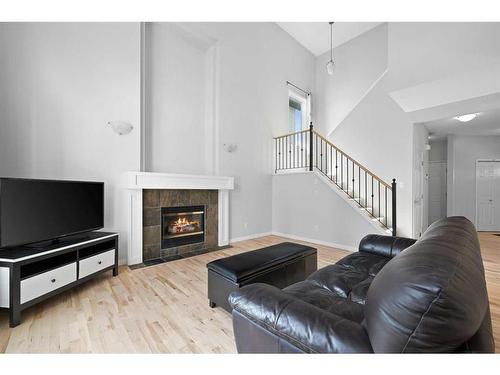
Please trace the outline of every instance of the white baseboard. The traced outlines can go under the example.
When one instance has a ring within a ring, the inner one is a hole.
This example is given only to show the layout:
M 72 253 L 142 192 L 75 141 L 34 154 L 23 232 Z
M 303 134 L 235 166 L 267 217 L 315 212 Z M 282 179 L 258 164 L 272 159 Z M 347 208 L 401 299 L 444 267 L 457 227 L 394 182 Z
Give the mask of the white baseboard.
M 345 250 L 353 252 L 359 251 L 356 247 L 348 245 L 346 245 L 330 242 L 314 239 L 284 233 L 276 232 L 272 231 L 272 235 L 289 238 L 295 240 L 303 241 L 325 246 L 332 247 L 339 249 Z
M 249 235 L 240 237 L 232 238 L 229 240 L 230 244 L 233 243 L 244 241 L 266 236 L 272 235 L 272 232 L 265 232 L 261 233 L 253 234 Z

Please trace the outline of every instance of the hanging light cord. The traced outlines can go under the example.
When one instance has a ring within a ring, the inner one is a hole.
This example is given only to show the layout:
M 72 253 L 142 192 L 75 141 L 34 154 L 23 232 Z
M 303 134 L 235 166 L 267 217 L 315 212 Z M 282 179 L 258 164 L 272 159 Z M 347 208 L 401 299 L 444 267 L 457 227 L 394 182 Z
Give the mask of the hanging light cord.
M 331 39 L 331 60 L 329 61 L 333 61 L 333 23 L 335 22 L 328 22 L 330 23 Z

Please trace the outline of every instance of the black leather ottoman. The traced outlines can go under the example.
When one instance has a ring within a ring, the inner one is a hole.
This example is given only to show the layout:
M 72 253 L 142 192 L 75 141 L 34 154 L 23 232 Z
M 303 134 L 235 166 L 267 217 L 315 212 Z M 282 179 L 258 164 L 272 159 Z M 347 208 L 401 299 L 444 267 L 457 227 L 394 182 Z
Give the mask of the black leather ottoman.
M 220 306 L 229 312 L 233 311 L 228 303 L 228 297 L 230 293 L 246 285 L 256 283 L 266 283 L 281 288 L 303 280 L 313 272 L 317 270 L 317 250 L 309 246 L 288 242 L 275 245 L 213 261 L 207 264 L 208 272 L 208 296 L 210 307 Z

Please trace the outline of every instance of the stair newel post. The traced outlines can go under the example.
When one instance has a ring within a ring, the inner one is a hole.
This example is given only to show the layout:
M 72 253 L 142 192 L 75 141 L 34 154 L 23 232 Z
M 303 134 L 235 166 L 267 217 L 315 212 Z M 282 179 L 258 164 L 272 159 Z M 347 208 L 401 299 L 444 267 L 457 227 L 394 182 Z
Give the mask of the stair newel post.
M 396 183 L 396 179 L 393 179 L 392 182 L 392 235 L 395 236 L 397 235 L 397 221 L 396 217 L 397 213 L 396 202 L 396 189 L 397 185 Z
M 309 171 L 313 171 L 313 124 L 314 123 L 310 122 L 309 133 Z

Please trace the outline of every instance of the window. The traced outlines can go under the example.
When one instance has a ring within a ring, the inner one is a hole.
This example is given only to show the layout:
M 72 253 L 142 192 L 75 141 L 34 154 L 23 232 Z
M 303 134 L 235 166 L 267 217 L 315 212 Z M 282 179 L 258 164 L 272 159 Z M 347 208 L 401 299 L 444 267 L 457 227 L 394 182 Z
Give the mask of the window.
M 302 107 L 301 103 L 298 102 L 291 98 L 289 98 L 289 114 L 290 130 L 293 132 L 297 132 L 302 130 L 302 119 L 303 115 L 302 111 Z
M 309 118 L 309 96 L 304 94 L 289 90 L 289 128 L 290 132 L 296 132 L 307 129 L 308 120 Z

